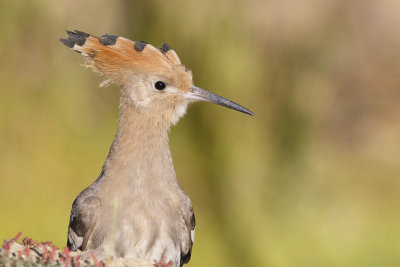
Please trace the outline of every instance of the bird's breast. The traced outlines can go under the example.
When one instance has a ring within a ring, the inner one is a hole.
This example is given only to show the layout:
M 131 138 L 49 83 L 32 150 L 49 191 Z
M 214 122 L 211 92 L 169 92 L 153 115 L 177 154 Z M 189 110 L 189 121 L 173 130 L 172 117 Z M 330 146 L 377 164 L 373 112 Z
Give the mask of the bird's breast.
M 180 193 L 170 194 L 159 192 L 155 192 L 149 197 L 137 192 L 133 192 L 130 194 L 116 194 L 113 199 L 108 199 L 108 203 L 104 203 L 104 197 L 101 207 L 101 214 L 102 218 L 96 234 L 102 237 L 103 241 L 100 247 L 110 255 L 121 257 L 130 257 L 146 259 L 152 262 L 155 260 L 159 261 L 164 258 L 168 261 L 179 262 L 181 253 L 182 237 L 186 225 L 183 217 L 182 206 L 179 200 L 176 196 Z

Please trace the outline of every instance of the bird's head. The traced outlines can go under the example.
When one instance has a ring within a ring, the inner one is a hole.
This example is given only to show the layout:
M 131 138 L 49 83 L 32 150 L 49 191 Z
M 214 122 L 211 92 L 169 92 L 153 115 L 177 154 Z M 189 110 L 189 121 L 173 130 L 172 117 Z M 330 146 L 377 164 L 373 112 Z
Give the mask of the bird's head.
M 59 39 L 62 43 L 88 58 L 86 65 L 95 71 L 106 76 L 107 80 L 101 84 L 117 83 L 121 88 L 121 108 L 134 108 L 141 111 L 164 117 L 174 124 L 185 114 L 188 103 L 199 101 L 206 101 L 230 108 L 250 115 L 254 115 L 251 111 L 227 99 L 195 86 L 193 82 L 192 72 L 183 66 L 177 54 L 165 43 L 158 49 L 153 46 L 142 41 L 135 42 L 122 37 L 106 34 L 99 38 L 79 31 L 67 31 L 69 39 Z

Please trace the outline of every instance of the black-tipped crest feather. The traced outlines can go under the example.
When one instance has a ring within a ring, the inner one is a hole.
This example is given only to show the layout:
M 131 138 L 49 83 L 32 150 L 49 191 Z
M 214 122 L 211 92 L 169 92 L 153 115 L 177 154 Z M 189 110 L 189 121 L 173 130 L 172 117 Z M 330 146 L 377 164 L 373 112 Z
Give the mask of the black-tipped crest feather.
M 104 34 L 106 35 L 101 36 L 99 40 L 101 44 L 106 45 L 113 45 L 115 44 L 118 37 L 118 36 L 108 34 Z
M 78 30 L 74 30 L 76 34 L 77 34 L 86 38 L 90 36 L 89 34 Z
M 68 39 L 61 38 L 58 40 L 68 47 L 71 48 L 74 46 L 74 42 L 73 41 Z
M 167 43 L 163 43 L 160 48 L 160 51 L 165 54 L 167 52 L 170 50 L 171 50 L 171 48 Z
M 139 41 L 135 43 L 134 46 L 135 50 L 139 52 L 143 51 L 147 44 L 147 42 L 143 41 Z
M 80 46 L 83 46 L 86 41 L 86 37 L 79 34 L 75 32 L 69 31 L 67 29 L 67 34 L 69 35 L 68 39 L 72 41 L 75 45 L 76 44 Z

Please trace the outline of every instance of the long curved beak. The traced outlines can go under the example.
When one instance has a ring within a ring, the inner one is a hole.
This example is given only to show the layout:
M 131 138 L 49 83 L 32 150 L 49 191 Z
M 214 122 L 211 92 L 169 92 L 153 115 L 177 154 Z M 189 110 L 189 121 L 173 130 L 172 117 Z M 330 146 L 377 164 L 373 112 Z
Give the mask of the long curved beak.
M 240 105 L 223 97 L 219 96 L 201 88 L 194 86 L 192 86 L 190 92 L 185 95 L 186 100 L 197 101 L 204 101 L 212 103 L 226 107 L 246 114 L 251 115 L 255 115 L 254 113 Z

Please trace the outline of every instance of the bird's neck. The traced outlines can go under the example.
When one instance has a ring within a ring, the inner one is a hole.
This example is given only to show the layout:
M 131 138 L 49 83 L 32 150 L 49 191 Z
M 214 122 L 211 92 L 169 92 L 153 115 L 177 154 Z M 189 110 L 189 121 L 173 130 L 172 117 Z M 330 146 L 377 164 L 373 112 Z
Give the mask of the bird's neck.
M 132 189 L 140 190 L 144 188 L 148 185 L 158 185 L 160 186 L 177 185 L 176 178 L 168 142 L 168 133 L 170 126 L 170 122 L 165 119 L 160 113 L 152 111 L 136 108 L 132 106 L 127 106 L 122 103 L 120 109 L 120 117 L 118 130 L 112 145 L 107 159 L 103 167 L 103 176 L 97 180 L 102 183 L 111 184 L 114 186 L 132 187 Z

